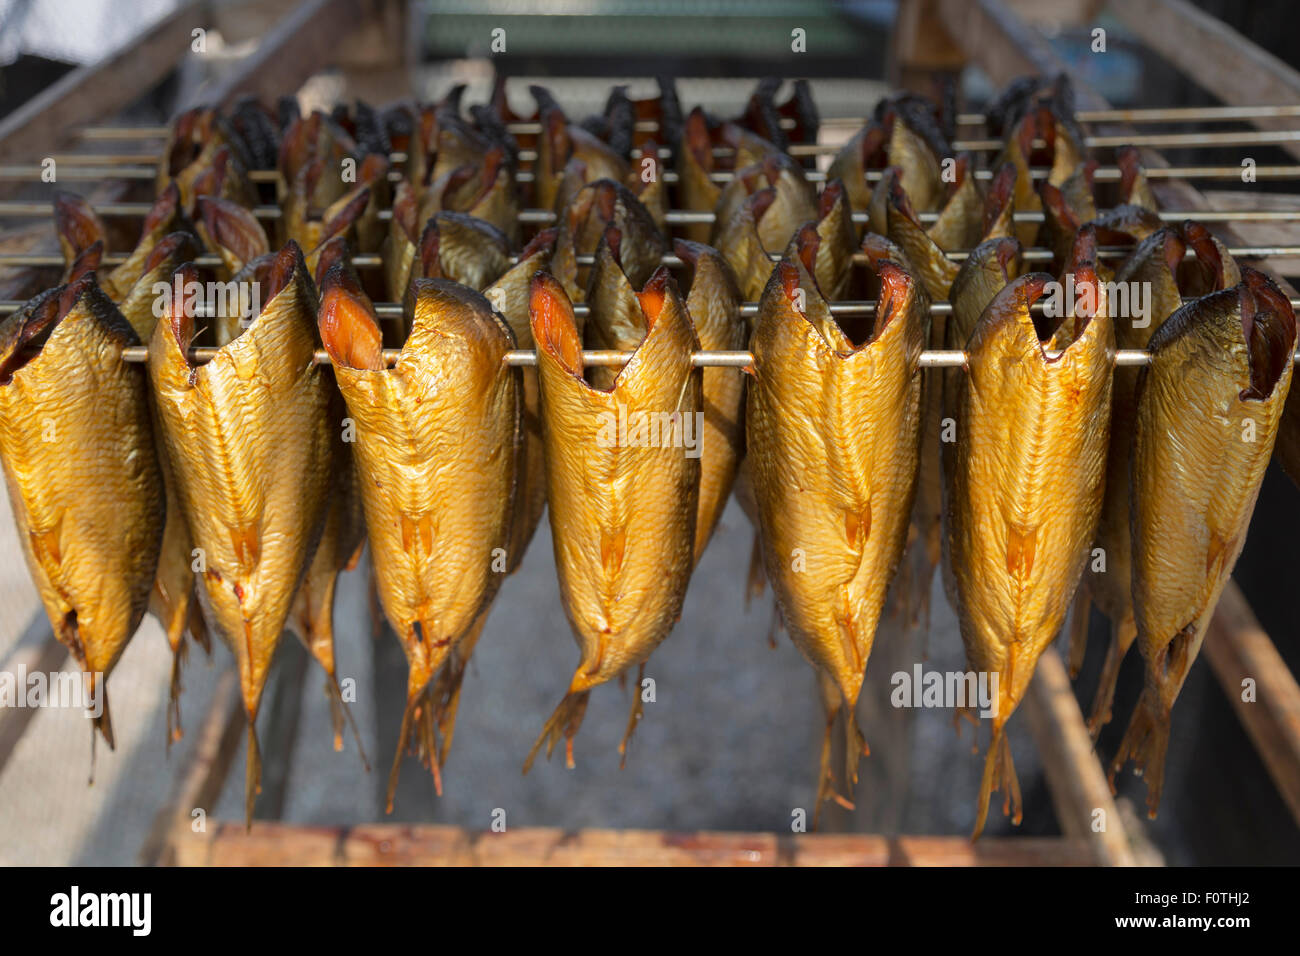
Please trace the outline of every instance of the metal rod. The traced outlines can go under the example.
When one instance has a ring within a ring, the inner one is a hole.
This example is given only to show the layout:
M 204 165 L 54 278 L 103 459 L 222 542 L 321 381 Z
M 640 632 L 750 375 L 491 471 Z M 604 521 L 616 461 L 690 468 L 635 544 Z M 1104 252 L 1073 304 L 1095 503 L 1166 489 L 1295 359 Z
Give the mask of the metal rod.
M 1201 222 L 1300 222 L 1300 207 L 1290 210 L 1162 210 L 1158 214 L 1163 221 L 1178 222 L 1191 219 Z M 52 214 L 52 204 L 44 201 L 18 200 L 0 200 L 0 218 L 40 218 Z M 108 217 L 144 217 L 152 208 L 152 202 L 96 202 L 93 209 L 98 215 Z M 716 219 L 713 211 L 667 210 L 666 221 L 669 225 L 710 224 Z M 556 221 L 556 213 L 543 209 L 521 209 L 517 215 L 519 223 L 548 224 Z M 251 210 L 258 219 L 277 220 L 283 216 L 280 207 L 273 205 L 260 205 Z M 1044 212 L 1023 211 L 1014 213 L 1014 220 L 1018 222 L 1044 222 Z M 931 223 L 939 220 L 940 212 L 918 213 L 921 223 Z M 867 213 L 856 212 L 851 214 L 854 222 L 865 225 L 869 220 Z M 391 219 L 391 210 L 379 210 L 378 217 L 382 220 Z
M 694 367 L 726 367 L 744 369 L 753 364 L 753 354 L 748 351 L 701 350 L 693 352 L 691 362 Z M 927 350 L 920 355 L 919 368 L 956 368 L 965 366 L 966 352 L 958 350 Z M 581 353 L 584 367 L 619 367 L 626 364 L 635 352 L 631 351 L 593 350 Z M 1148 365 L 1151 361 L 1151 353 L 1144 350 L 1116 350 L 1114 367 L 1128 367 Z M 506 354 L 504 362 L 511 367 L 531 367 L 537 364 L 536 350 L 512 350 Z M 192 347 L 188 352 L 189 362 L 197 364 L 212 360 L 222 349 L 215 347 Z M 122 350 L 123 359 L 128 362 L 143 363 L 148 359 L 148 346 L 131 346 Z M 386 365 L 394 365 L 401 355 L 402 349 L 383 349 L 383 357 Z M 328 354 L 322 349 L 315 352 L 316 364 L 329 364 Z M 1063 353 L 1058 350 L 1043 350 L 1044 358 L 1054 360 Z M 1293 361 L 1300 361 L 1300 354 L 1292 355 Z
M 1076 120 L 1086 123 L 1122 122 L 1163 123 L 1230 121 L 1270 118 L 1300 117 L 1300 104 L 1280 104 L 1276 105 L 1170 107 L 1092 110 L 1076 110 Z M 164 125 L 139 125 L 134 126 L 90 126 L 81 128 L 78 133 L 82 139 L 102 141 L 165 140 L 171 131 Z M 819 123 L 824 127 L 860 127 L 867 121 L 865 116 L 823 117 Z M 956 116 L 956 124 L 964 126 L 981 126 L 987 121 L 984 113 L 968 112 Z M 534 121 L 523 121 L 506 124 L 511 133 L 535 134 L 540 132 L 540 124 Z M 638 131 L 654 132 L 659 128 L 655 120 L 642 120 L 635 123 Z M 794 120 L 781 118 L 782 128 L 794 128 Z
M 157 175 L 152 167 L 95 167 L 67 166 L 55 172 L 59 181 L 96 181 L 117 179 L 153 181 Z M 1151 180 L 1169 179 L 1242 180 L 1243 166 L 1239 164 L 1147 168 L 1144 174 Z M 0 181 L 40 182 L 45 171 L 38 165 L 0 165 Z M 1300 178 L 1300 165 L 1257 165 L 1250 170 L 1254 179 L 1287 180 Z M 1115 166 L 1102 166 L 1095 169 L 1094 180 L 1100 182 L 1116 182 L 1121 180 L 1121 170 Z M 251 183 L 278 183 L 281 177 L 277 170 L 253 170 L 247 174 Z M 712 182 L 726 184 L 733 178 L 733 171 L 715 171 L 708 175 Z M 804 175 L 808 182 L 824 182 L 827 177 L 825 171 L 805 170 Z M 534 182 L 534 172 L 520 169 L 515 175 L 515 182 Z M 977 180 L 991 180 L 996 171 L 979 168 L 972 173 Z M 1045 168 L 1033 168 L 1030 173 L 1032 180 L 1046 179 L 1051 171 Z M 864 178 L 869 182 L 879 181 L 884 171 L 874 169 L 865 171 Z M 663 182 L 676 183 L 679 175 L 670 169 L 661 173 Z M 387 178 L 392 183 L 402 182 L 401 172 L 390 171 Z M 1130 137 L 1120 137 L 1125 144 L 1132 141 Z
M 23 253 L 0 254 L 0 267 L 62 267 L 66 263 L 61 255 Z M 1228 247 L 1227 252 L 1234 257 L 1259 257 L 1300 256 L 1300 245 L 1252 245 Z M 1022 251 L 1021 260 L 1031 262 L 1051 262 L 1056 256 L 1051 249 L 1032 247 Z M 380 268 L 383 264 L 383 258 L 375 253 L 352 256 L 351 263 L 355 268 Z M 1103 258 L 1123 258 L 1133 252 L 1131 247 L 1099 247 L 1098 255 Z M 190 261 L 199 266 L 218 266 L 223 264 L 219 256 L 206 252 Z M 104 255 L 101 266 L 121 265 L 128 257 L 125 253 Z M 969 257 L 971 249 L 945 251 L 947 259 L 961 261 Z M 660 265 L 678 267 L 683 264 L 679 256 L 665 255 L 660 258 Z M 578 265 L 594 265 L 594 255 L 580 254 L 575 257 Z M 869 264 L 869 259 L 864 253 L 855 253 L 852 261 L 859 265 Z M 779 253 L 770 253 L 769 258 L 775 263 L 782 258 Z M 517 257 L 512 257 L 512 262 L 517 261 Z M 1188 256 L 1194 255 L 1189 249 Z

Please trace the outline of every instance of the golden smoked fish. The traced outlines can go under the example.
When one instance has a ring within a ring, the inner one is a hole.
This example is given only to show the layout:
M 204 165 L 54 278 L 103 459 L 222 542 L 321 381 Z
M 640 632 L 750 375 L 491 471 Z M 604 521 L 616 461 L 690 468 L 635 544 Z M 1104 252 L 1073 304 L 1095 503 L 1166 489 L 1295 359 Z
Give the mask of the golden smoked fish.
M 1215 607 L 1239 555 L 1272 451 L 1291 381 L 1297 324 L 1289 300 L 1267 276 L 1243 266 L 1241 284 L 1187 303 L 1166 320 L 1149 341 L 1153 361 L 1140 378 L 1137 394 L 1132 467 L 1133 595 L 1138 645 L 1145 664 L 1145 686 L 1111 767 L 1111 780 L 1127 760 L 1134 759 L 1147 784 L 1148 813 L 1154 818 L 1161 797 L 1172 707 L 1199 651 Z
M 744 453 L 744 378 L 731 368 L 710 367 L 702 370 L 703 428 L 695 434 L 700 458 L 700 488 L 695 532 L 694 561 L 698 563 L 723 512 Z M 674 240 L 674 253 L 692 269 L 685 304 L 702 350 L 744 350 L 749 338 L 749 327 L 740 310 L 742 301 L 734 274 L 724 258 L 712 247 L 684 240 Z
M 576 256 L 592 254 L 610 223 L 618 229 L 624 245 L 621 265 L 629 280 L 638 287 L 644 284 L 659 266 L 660 260 L 667 249 L 667 241 L 647 209 L 633 193 L 621 184 L 608 179 L 602 179 L 584 186 L 564 209 L 558 212 L 555 252 L 549 271 L 562 282 L 570 301 L 583 301 L 590 282 L 590 267 L 578 264 Z
M 1071 670 L 1077 673 L 1082 661 L 1088 622 L 1088 601 L 1095 603 L 1111 623 L 1110 639 L 1089 718 L 1089 726 L 1094 738 L 1109 719 L 1120 665 L 1137 635 L 1132 599 L 1130 507 L 1130 477 L 1138 368 L 1115 368 L 1105 497 L 1096 542 L 1104 562 L 1090 561 L 1081 585 L 1071 630 Z M 1182 298 L 1235 286 L 1241 275 L 1230 254 L 1197 223 L 1161 228 L 1141 242 L 1115 275 L 1116 287 L 1128 293 L 1127 310 L 1114 305 L 1117 348 L 1146 349 L 1154 332 L 1182 305 Z M 1143 301 L 1139 304 L 1131 294 L 1143 289 Z M 1184 259 L 1189 247 L 1197 256 L 1196 260 Z
M 112 748 L 114 737 L 104 682 L 145 614 L 154 580 L 165 520 L 162 476 L 154 443 L 144 370 L 123 360 L 123 349 L 140 344 L 137 337 L 90 275 L 36 297 L 0 325 L 0 458 L 23 554 L 56 637 L 66 645 L 84 676 L 92 704 L 99 708 L 93 724 Z
M 1104 291 L 1092 264 L 1080 263 L 1074 271 L 1078 302 L 1062 303 L 1070 312 L 1065 318 L 1030 315 L 1030 305 L 1042 297 L 1052 277 L 1036 272 L 1011 282 L 988 305 L 967 343 L 967 369 L 958 384 L 957 438 L 948 479 L 949 552 L 956 581 L 961 632 L 971 670 L 997 680 L 991 742 L 986 756 L 974 832 L 977 838 L 984 826 L 992 790 L 1006 788 L 1004 810 L 1020 820 L 1020 797 L 1004 726 L 1025 693 L 1040 654 L 1059 632 L 1094 538 L 1102 501 L 1110 410 L 1114 335 Z M 1050 360 L 1043 350 L 1062 322 L 1074 323 L 1074 339 L 1059 357 Z
M 817 806 L 834 795 L 831 753 L 834 721 L 843 719 L 846 744 L 845 784 L 851 789 L 865 745 L 854 714 L 887 589 L 902 557 L 916 485 L 921 427 L 922 356 L 929 334 L 929 302 L 919 282 L 890 260 L 876 262 L 881 288 L 876 320 L 865 341 L 852 341 L 834 320 L 809 271 L 811 247 L 805 246 L 800 257 L 786 257 L 778 264 L 760 302 L 758 320 L 750 346 L 754 357 L 746 406 L 747 457 L 757 506 L 763 559 L 781 618 L 796 646 L 818 672 L 827 709 Z
M 167 315 L 156 327 L 150 343 L 148 368 L 178 495 L 201 561 L 201 598 L 209 628 L 221 636 L 235 655 L 249 725 L 245 811 L 250 820 L 262 770 L 255 723 L 271 662 L 308 561 L 321 532 L 334 467 L 333 454 L 341 413 L 328 370 L 314 365 L 316 292 L 297 244 L 290 242 L 277 254 L 262 288 L 263 305 L 257 317 L 207 364 L 192 366 L 186 354 L 196 334 L 195 302 L 186 294 L 169 296 Z M 182 267 L 177 280 L 197 281 L 194 266 Z
M 450 742 L 450 724 L 440 723 L 435 679 L 462 640 L 475 640 L 506 571 L 522 438 L 520 373 L 504 364 L 505 354 L 516 346 L 509 326 L 479 292 L 441 278 L 416 281 L 414 325 L 394 368 L 385 368 L 381 332 L 367 301 L 349 281 L 327 281 L 319 318 L 322 338 L 356 428 L 354 451 L 380 602 L 405 651 L 410 668 L 402 729 L 387 788 L 390 811 L 404 751 L 412 745 L 442 791 L 440 766 Z
M 696 420 L 703 407 L 701 370 L 692 367 L 690 354 L 700 346 L 685 308 L 666 268 L 659 268 L 638 295 L 647 330 L 633 356 L 608 391 L 596 388 L 583 378 L 582 343 L 570 303 L 557 278 L 542 272 L 533 279 L 531 305 L 533 333 L 538 355 L 549 514 L 562 602 L 581 651 L 581 660 L 563 699 L 546 723 L 523 767 L 526 773 L 544 743 L 549 758 L 561 736 L 565 737 L 566 765 L 573 767 L 572 740 L 579 728 L 591 689 L 646 661 L 678 620 L 693 563 L 701 462 L 683 447 L 684 417 Z M 640 677 L 620 752 L 624 754 L 641 712 Z

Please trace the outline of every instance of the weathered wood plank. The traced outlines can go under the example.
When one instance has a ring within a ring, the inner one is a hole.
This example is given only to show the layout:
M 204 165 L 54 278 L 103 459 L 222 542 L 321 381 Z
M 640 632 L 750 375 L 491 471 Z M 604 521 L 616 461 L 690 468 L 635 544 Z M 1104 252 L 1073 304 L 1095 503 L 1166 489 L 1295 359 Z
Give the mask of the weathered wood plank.
M 1145 44 L 1179 69 L 1201 87 L 1229 105 L 1290 105 L 1300 100 L 1300 72 L 1266 51 L 1218 19 L 1185 0 L 1112 0 L 1107 9 Z M 1260 118 L 1249 121 L 1261 129 L 1294 129 L 1291 121 Z M 1300 158 L 1300 142 L 1279 144 L 1291 154 Z
M 238 823 L 211 824 L 206 834 L 179 833 L 175 844 L 177 864 L 231 866 L 268 865 L 426 866 L 431 865 L 482 866 L 910 866 L 1085 865 L 1096 863 L 1094 854 L 1085 841 L 1044 838 L 989 838 L 974 844 L 965 837 L 742 833 L 678 833 L 638 830 L 564 830 L 556 828 L 512 828 L 503 833 L 474 832 L 455 827 L 431 825 L 376 824 L 346 828 L 301 826 L 256 822 L 250 831 Z
M 1259 625 L 1244 596 L 1234 582 L 1229 582 L 1222 594 L 1203 644 L 1202 653 L 1208 660 L 1227 697 L 1296 821 L 1300 825 L 1300 687 L 1270 638 Z M 1246 679 L 1253 682 L 1253 700 L 1244 700 Z
M 190 0 L 150 29 L 142 36 L 100 61 L 74 70 L 0 121 L 0 159 L 40 157 L 73 142 L 76 127 L 112 115 L 135 100 L 165 77 L 190 47 L 192 30 L 207 25 L 207 1 Z

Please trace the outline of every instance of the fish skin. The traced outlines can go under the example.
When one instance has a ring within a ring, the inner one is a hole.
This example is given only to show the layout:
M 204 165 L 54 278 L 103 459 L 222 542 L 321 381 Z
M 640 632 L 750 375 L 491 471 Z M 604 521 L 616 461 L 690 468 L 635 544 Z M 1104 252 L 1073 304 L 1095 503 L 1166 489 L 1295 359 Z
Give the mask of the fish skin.
M 692 414 L 702 409 L 702 375 L 691 364 L 691 354 L 700 344 L 670 274 L 661 266 L 639 296 L 647 315 L 648 332 L 610 391 L 596 390 L 582 378 L 579 334 L 559 279 L 541 272 L 532 281 L 531 316 L 539 363 L 549 516 L 562 602 L 581 651 L 581 660 L 563 699 L 546 723 L 523 767 L 526 773 L 544 743 L 549 757 L 561 735 L 566 739 L 566 763 L 572 767 L 572 738 L 579 728 L 590 689 L 644 663 L 678 620 L 693 564 L 701 459 L 687 457 L 681 448 L 610 442 L 608 416 L 619 417 L 622 404 L 630 422 L 635 414 Z M 624 754 L 639 714 L 641 696 L 638 692 L 620 752 Z
M 644 337 L 646 331 L 645 318 L 635 289 L 621 266 L 622 241 L 617 227 L 609 225 L 597 247 L 585 298 L 589 308 L 587 319 L 583 327 L 584 348 L 594 350 L 634 350 Z M 593 388 L 604 390 L 612 388 L 620 368 L 596 366 L 587 371 L 586 378 Z
M 881 124 L 873 121 L 854 134 L 836 155 L 826 173 L 827 180 L 838 179 L 844 183 L 852 209 L 856 212 L 868 212 L 874 189 L 866 178 L 867 168 L 875 162 L 884 165 L 883 157 L 878 160 L 887 140 L 887 132 Z M 882 234 L 885 228 L 883 221 L 869 223 L 867 228 Z
M 698 563 L 721 517 L 744 455 L 744 413 L 745 381 L 733 368 L 709 367 L 702 370 L 703 431 L 696 436 L 700 446 L 700 485 L 694 547 L 694 563 Z M 743 350 L 749 341 L 749 325 L 740 312 L 742 300 L 734 273 L 720 253 L 710 247 L 685 240 L 675 240 L 674 252 L 694 269 L 685 304 L 701 348 L 707 350 Z
M 138 337 L 89 275 L 78 282 L 49 291 L 0 324 L 0 459 L 24 556 L 56 638 L 66 645 L 88 681 L 93 700 L 103 700 L 103 711 L 93 724 L 111 748 L 115 737 L 104 683 L 147 610 L 162 541 L 165 512 L 163 485 L 150 416 L 144 370 L 123 360 L 122 349 L 140 344 Z M 22 352 L 43 334 L 48 334 L 40 353 L 24 362 Z
M 216 197 L 203 196 L 196 199 L 196 230 L 205 247 L 221 257 L 223 268 L 218 275 L 221 280 L 228 280 L 253 260 L 271 252 L 270 242 L 259 221 L 250 210 L 234 202 Z
M 759 319 L 750 346 L 754 359 L 746 404 L 746 432 L 749 464 L 759 516 L 761 546 L 766 574 L 772 583 L 780 615 L 796 646 L 817 671 L 832 679 L 842 701 L 847 744 L 846 784 L 852 786 L 864 742 L 853 715 L 889 583 L 902 557 L 916 485 L 921 427 L 922 354 L 929 336 L 929 306 L 919 282 L 889 260 L 879 263 L 884 309 L 871 339 L 858 348 L 842 333 L 799 258 L 786 258 L 777 266 L 760 303 Z M 830 759 L 832 709 L 824 738 L 818 804 L 833 794 Z M 804 291 L 805 311 L 795 309 L 795 290 Z M 791 563 L 803 556 L 804 569 Z
M 523 436 L 518 467 L 519 483 L 515 511 L 512 521 L 507 573 L 512 575 L 522 561 L 546 506 L 544 455 L 541 427 L 539 384 L 536 366 L 521 368 Z M 530 290 L 532 278 L 549 263 L 557 235 L 553 228 L 538 233 L 520 254 L 518 262 L 485 291 L 485 295 L 510 326 L 519 349 L 530 350 L 534 348 L 530 317 Z
M 150 610 L 162 627 L 173 655 L 167 727 L 168 746 L 183 736 L 179 700 L 182 688 L 181 673 L 187 646 L 184 641 L 186 633 L 210 655 L 210 642 L 195 593 L 196 581 L 192 565 L 192 541 L 175 485 L 175 479 L 162 435 L 162 427 L 156 416 L 156 406 L 150 389 L 149 400 L 165 495 L 166 519 L 154 586 L 150 599 Z M 174 272 L 198 253 L 198 244 L 188 232 L 174 232 L 155 243 L 142 266 L 144 270 L 119 303 L 119 310 L 142 342 L 149 342 L 159 318 L 154 309 L 159 299 L 156 287 L 160 282 L 170 286 Z
M 714 168 L 713 145 L 707 119 L 702 107 L 696 106 L 689 114 L 683 128 L 682 140 L 676 151 L 678 170 L 678 186 L 682 209 L 699 212 L 714 212 L 722 188 L 711 180 L 710 175 Z M 683 234 L 692 241 L 708 242 L 713 227 L 707 223 L 695 223 L 683 226 Z
M 421 222 L 441 211 L 460 212 L 489 223 L 505 234 L 511 246 L 516 246 L 520 239 L 519 202 L 505 150 L 501 145 L 495 145 L 472 163 L 453 169 L 431 184 L 420 193 L 419 218 Z
M 772 272 L 773 262 L 759 234 L 759 224 L 772 206 L 776 193 L 775 189 L 768 187 L 749 196 L 712 243 L 725 258 L 737 277 L 745 301 L 758 301 Z
M 819 198 L 818 218 L 801 226 L 792 237 L 783 254 L 787 256 L 795 255 L 804 233 L 810 229 L 816 236 L 816 245 L 813 275 L 823 296 L 830 302 L 842 300 L 847 296 L 853 274 L 853 258 L 858 246 L 856 232 L 851 217 L 851 210 L 843 184 L 836 179 L 827 182 Z
M 961 153 L 956 158 L 954 168 L 955 181 L 938 212 L 938 218 L 926 231 L 930 239 L 942 250 L 968 249 L 973 247 L 986 237 L 983 222 L 985 199 L 974 176 L 975 162 L 969 153 Z
M 1111 637 L 1089 717 L 1089 728 L 1095 738 L 1109 718 L 1120 667 L 1136 635 L 1131 586 L 1130 475 L 1139 368 L 1123 367 L 1114 370 L 1110 446 L 1107 458 L 1106 492 L 1095 545 L 1106 555 L 1105 571 L 1095 570 L 1090 562 L 1080 589 L 1081 601 L 1091 600 L 1111 623 Z M 1143 239 L 1115 274 L 1116 285 L 1140 283 L 1150 290 L 1146 326 L 1117 315 L 1114 323 L 1118 349 L 1146 349 L 1154 332 L 1182 305 L 1183 289 L 1179 279 L 1188 245 L 1182 226 L 1168 226 Z M 1212 283 L 1222 289 L 1240 281 L 1240 273 L 1228 252 L 1206 233 L 1199 253 L 1216 276 Z M 1077 673 L 1083 657 L 1087 620 L 1085 602 L 1077 610 L 1071 637 L 1071 669 Z
M 1148 814 L 1154 818 L 1161 796 L 1172 706 L 1199 651 L 1215 607 L 1243 545 L 1291 383 L 1296 326 L 1290 303 L 1269 277 L 1242 266 L 1243 281 L 1235 287 L 1196 299 L 1177 310 L 1151 337 L 1152 363 L 1144 369 L 1138 387 L 1132 466 L 1132 584 L 1138 644 L 1147 675 L 1142 693 L 1110 769 L 1110 779 L 1132 757 L 1148 783 Z M 1242 440 L 1245 419 L 1255 422 L 1255 441 Z
M 820 218 L 816 191 L 806 178 L 803 168 L 790 157 L 777 153 L 765 157 L 762 162 L 738 169 L 720 194 L 715 211 L 715 220 L 710 244 L 724 252 L 731 244 L 725 235 L 732 229 L 747 200 L 755 194 L 769 188 L 774 190 L 770 203 L 761 215 L 754 218 L 758 239 L 766 250 L 781 251 L 804 222 Z
M 1005 810 L 1019 823 L 1019 793 L 1004 726 L 1024 694 L 1039 656 L 1060 630 L 1095 535 L 1102 502 L 1110 413 L 1114 334 L 1103 294 L 1081 334 L 1057 360 L 1047 360 L 1029 308 L 1053 277 L 1033 272 L 1010 283 L 990 302 L 967 343 L 967 368 L 959 383 L 958 435 L 948 479 L 948 544 L 956 581 L 961 632 L 971 670 L 999 674 L 997 706 L 981 789 L 973 838 L 982 832 L 992 790 L 1006 788 Z M 1093 266 L 1075 280 L 1079 285 L 1098 282 Z
M 667 248 L 667 241 L 649 212 L 633 193 L 620 183 L 608 178 L 588 183 L 574 197 L 567 207 L 557 212 L 557 235 L 554 255 L 548 271 L 561 281 L 569 299 L 574 302 L 584 302 L 591 268 L 577 265 L 576 255 L 593 254 L 608 225 L 613 224 L 619 231 L 623 243 L 622 268 L 634 286 L 642 286 L 658 268 Z
M 480 291 L 496 281 L 510 268 L 510 245 L 507 236 L 490 223 L 462 213 L 446 211 L 438 212 L 426 221 L 418 235 L 408 231 L 415 220 L 406 215 L 400 216 L 395 207 L 384 257 L 384 265 L 389 298 L 403 303 L 406 318 L 404 331 L 408 334 L 412 326 L 415 281 L 424 278 L 446 279 Z
M 232 199 L 250 208 L 257 203 L 257 191 L 248 180 L 245 147 L 226 119 L 213 109 L 199 107 L 179 114 L 170 125 L 155 181 L 155 195 L 161 195 L 173 182 L 178 188 L 181 208 L 188 217 L 193 213 L 195 200 L 200 195 L 214 195 Z
M 363 298 L 334 283 L 319 313 L 322 337 L 356 430 L 354 450 L 380 602 L 404 649 L 410 666 L 406 708 L 387 793 L 390 812 L 403 753 L 412 742 L 441 790 L 440 766 L 449 743 L 449 727 L 444 724 L 441 749 L 434 732 L 439 710 L 433 696 L 437 675 L 465 639 L 474 640 L 504 575 L 518 478 L 517 461 L 523 439 L 520 371 L 504 365 L 504 355 L 516 346 L 510 327 L 480 293 L 444 279 L 419 279 L 415 284 L 415 325 L 394 368 L 384 368 L 381 333 Z
M 291 241 L 276 255 L 263 308 L 246 330 L 205 365 L 191 366 L 184 351 L 194 336 L 194 319 L 180 299 L 171 299 L 166 320 L 158 322 L 150 342 L 148 367 L 168 455 L 193 542 L 201 550 L 205 564 L 199 594 L 209 628 L 223 638 L 235 655 L 249 728 L 246 813 L 250 821 L 259 783 L 261 763 L 254 726 L 269 670 L 299 584 L 322 529 L 331 475 L 332 454 L 341 408 L 327 370 L 314 365 L 316 294 L 299 247 Z M 193 266 L 185 266 L 180 277 L 193 279 Z
M 941 247 L 925 231 L 902 185 L 901 177 L 895 174 L 880 181 L 886 192 L 885 202 L 888 238 L 902 248 L 931 298 L 946 301 L 951 284 L 960 268 L 960 264 L 948 258 Z

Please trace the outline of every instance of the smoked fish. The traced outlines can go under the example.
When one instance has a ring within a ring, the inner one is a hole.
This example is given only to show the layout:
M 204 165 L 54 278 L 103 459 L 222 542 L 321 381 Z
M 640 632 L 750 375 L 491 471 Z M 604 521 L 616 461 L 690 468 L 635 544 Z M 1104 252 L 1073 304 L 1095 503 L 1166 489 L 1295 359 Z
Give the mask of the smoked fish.
M 354 453 L 380 602 L 404 649 L 410 666 L 406 706 L 387 793 L 390 813 L 402 758 L 410 745 L 432 772 L 438 793 L 450 731 L 434 698 L 435 678 L 464 640 L 475 640 L 506 571 L 522 441 L 520 370 L 505 366 L 504 357 L 516 344 L 509 326 L 480 293 L 445 279 L 420 279 L 415 284 L 414 325 L 395 366 L 387 369 L 382 353 L 382 335 L 367 301 L 338 266 L 327 282 L 319 319 L 323 342 L 356 429 Z
M 1215 607 L 1244 544 L 1250 519 L 1271 454 L 1291 382 L 1297 323 L 1289 300 L 1267 276 L 1242 266 L 1242 281 L 1232 288 L 1202 296 L 1178 308 L 1150 338 L 1151 361 L 1138 382 L 1132 458 L 1132 585 L 1138 646 L 1145 664 L 1145 686 L 1110 769 L 1110 779 L 1131 758 L 1146 780 L 1148 814 L 1154 818 L 1161 797 L 1172 707 L 1199 651 Z
M 564 697 L 546 723 L 523 767 L 526 773 L 544 743 L 549 758 L 561 736 L 565 739 L 566 764 L 573 767 L 572 740 L 579 728 L 591 689 L 646 661 L 678 620 L 693 564 L 701 463 L 682 446 L 683 419 L 703 411 L 701 370 L 691 367 L 691 353 L 700 347 L 686 309 L 666 268 L 660 267 L 638 295 L 647 332 L 609 390 L 597 389 L 583 378 L 582 343 L 571 306 L 558 279 L 545 272 L 533 277 L 530 316 L 538 355 L 549 514 L 563 607 L 581 649 L 581 660 Z M 640 678 L 620 752 L 624 756 L 641 712 Z
M 1020 819 L 1020 798 L 1004 726 L 1027 689 L 1039 656 L 1060 630 L 1094 538 L 1102 502 L 1110 412 L 1114 334 L 1104 292 L 1092 264 L 1077 264 L 1074 283 L 1081 302 L 1062 303 L 1071 315 L 1054 318 L 1031 315 L 1029 306 L 1043 295 L 1052 277 L 1036 272 L 1012 281 L 989 303 L 966 344 L 967 367 L 958 384 L 957 435 L 948 480 L 948 544 L 956 585 L 961 632 L 971 670 L 997 678 L 991 740 L 986 757 L 973 837 L 983 830 L 992 790 L 1006 788 L 1005 811 Z M 1044 348 L 1064 321 L 1074 323 L 1073 341 L 1057 358 L 1047 358 Z
M 1087 630 L 1087 602 L 1094 603 L 1111 623 L 1110 639 L 1089 718 L 1089 727 L 1095 738 L 1108 720 L 1120 667 L 1137 634 L 1132 599 L 1130 508 L 1130 476 L 1137 387 L 1140 368 L 1115 368 L 1105 497 L 1096 542 L 1104 557 L 1104 565 L 1090 561 L 1081 585 L 1071 630 L 1071 670 L 1077 673 L 1082 660 Z M 1142 241 L 1115 274 L 1116 287 L 1131 295 L 1126 311 L 1113 306 L 1117 347 L 1123 349 L 1146 349 L 1154 332 L 1181 306 L 1183 298 L 1236 286 L 1241 274 L 1228 252 L 1199 225 L 1190 222 L 1187 227 L 1165 226 Z M 1140 315 L 1130 292 L 1140 289 L 1149 290 Z M 1197 255 L 1195 262 L 1184 260 L 1189 247 Z M 1195 242 L 1188 243 L 1188 229 Z
M 124 362 L 123 349 L 140 344 L 138 337 L 89 274 L 73 283 L 44 292 L 0 324 L 0 454 L 19 541 L 55 636 L 67 647 L 84 676 L 91 705 L 102 705 L 92 723 L 112 748 L 114 739 L 105 681 L 144 616 L 154 582 L 165 521 L 163 482 L 155 446 L 144 369 Z
M 852 341 L 834 320 L 809 270 L 811 247 L 805 245 L 800 256 L 782 258 L 764 291 L 750 348 L 754 357 L 746 405 L 747 454 L 759 518 L 761 548 L 767 577 L 772 583 L 780 616 L 795 645 L 818 672 L 827 709 L 817 806 L 835 794 L 831 762 L 833 727 L 838 718 L 845 724 L 845 786 L 856 783 L 858 758 L 867 750 L 854 714 L 886 592 L 903 553 L 916 484 L 921 427 L 922 355 L 929 337 L 929 302 L 919 281 L 888 259 L 875 264 L 882 287 L 876 319 L 865 341 Z
M 178 495 L 201 561 L 200 595 L 208 625 L 235 654 L 249 730 L 245 806 L 250 821 L 262 769 L 255 723 L 271 663 L 299 584 L 321 532 L 333 470 L 334 440 L 342 419 L 339 399 L 326 370 L 314 364 L 316 292 L 299 247 L 291 241 L 276 255 L 263 283 L 261 312 L 207 364 L 192 366 L 186 353 L 196 335 L 195 304 L 187 294 L 169 296 L 167 315 L 156 326 L 149 346 L 149 374 Z M 182 285 L 197 280 L 194 266 L 183 266 L 177 276 Z

